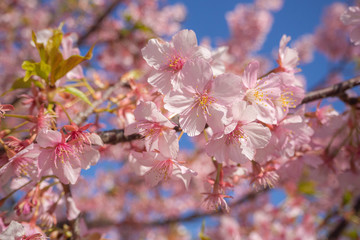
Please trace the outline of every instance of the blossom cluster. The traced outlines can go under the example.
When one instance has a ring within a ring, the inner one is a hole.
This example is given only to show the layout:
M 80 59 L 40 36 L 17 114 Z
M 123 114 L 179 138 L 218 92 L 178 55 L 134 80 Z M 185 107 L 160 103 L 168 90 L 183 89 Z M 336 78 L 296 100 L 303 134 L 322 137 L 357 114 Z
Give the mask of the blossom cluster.
M 229 39 L 219 41 L 216 46 L 208 39 L 198 39 L 194 31 L 180 28 L 186 16 L 186 10 L 183 4 L 167 5 L 165 1 L 151 0 L 118 1 L 110 2 L 98 0 L 72 2 L 60 1 L 19 1 L 0 3 L 1 14 L 0 42 L 0 95 L 0 240 L 81 239 L 89 240 L 118 239 L 190 239 L 195 237 L 180 223 L 199 218 L 205 219 L 198 236 L 202 239 L 304 239 L 335 238 L 342 233 L 352 239 L 360 237 L 357 227 L 360 186 L 360 154 L 359 93 L 355 86 L 360 84 L 357 77 L 343 81 L 352 69 L 356 75 L 360 72 L 352 67 L 359 62 L 359 7 L 336 2 L 326 8 L 321 22 L 312 34 L 306 34 L 293 41 L 285 34 L 279 37 L 273 59 L 259 53 L 275 19 L 273 13 L 282 9 L 283 0 L 257 0 L 248 4 L 239 3 L 225 15 L 230 34 Z M 330 68 L 322 83 L 315 88 L 311 82 L 306 86 L 306 68 L 303 74 L 300 68 L 318 56 L 315 52 L 328 57 Z M 206 217 L 216 211 L 214 219 L 218 224 L 210 227 Z M 335 231 L 344 221 L 349 230 Z M 313 89 L 307 95 L 304 89 Z

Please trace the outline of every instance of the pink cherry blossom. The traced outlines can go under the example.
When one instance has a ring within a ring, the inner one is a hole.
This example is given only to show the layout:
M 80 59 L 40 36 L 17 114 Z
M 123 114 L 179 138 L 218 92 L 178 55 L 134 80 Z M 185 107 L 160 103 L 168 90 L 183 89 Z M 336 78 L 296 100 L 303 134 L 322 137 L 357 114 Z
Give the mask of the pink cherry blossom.
M 171 112 L 180 115 L 180 125 L 184 132 L 191 136 L 199 135 L 204 129 L 206 123 L 210 126 L 215 133 L 223 130 L 225 124 L 229 122 L 226 117 L 227 110 L 226 106 L 239 99 L 243 96 L 240 86 L 241 78 L 233 74 L 222 74 L 213 79 L 213 74 L 210 65 L 203 60 L 199 59 L 188 64 L 183 68 L 184 78 L 183 84 L 184 86 L 182 92 L 176 91 L 172 92 L 164 98 L 165 105 L 164 107 Z
M 206 146 L 206 151 L 209 156 L 214 156 L 217 161 L 221 163 L 223 162 L 227 163 L 231 160 L 238 163 L 245 163 L 248 161 L 253 160 L 257 149 L 264 148 L 269 142 L 271 135 L 270 130 L 259 123 L 255 123 L 257 111 L 252 105 L 248 105 L 243 101 L 233 105 L 232 110 L 233 118 L 233 122 L 226 127 L 223 133 L 214 134 L 212 138 Z
M 252 61 L 246 68 L 243 75 L 241 84 L 244 92 L 245 92 L 245 100 L 255 108 L 257 112 L 257 119 L 265 123 L 272 124 L 277 123 L 276 116 L 276 112 L 273 100 L 280 98 L 281 94 L 279 77 L 275 74 L 270 74 L 270 75 L 259 80 L 257 74 L 258 74 L 259 64 L 257 61 Z
M 161 113 L 153 102 L 140 102 L 134 112 L 136 122 L 127 126 L 125 129 L 125 135 L 129 135 L 137 133 L 143 135 L 145 138 L 145 146 L 147 151 L 151 151 L 158 150 L 165 156 L 176 158 L 179 148 L 178 138 L 174 129 L 176 125 L 172 123 L 163 115 Z
M 130 162 L 133 168 L 138 170 L 135 171 L 140 175 L 144 175 L 146 184 L 152 187 L 156 186 L 160 181 L 165 180 L 165 181 L 172 177 L 180 179 L 184 184 L 187 189 L 192 177 L 197 175 L 197 173 L 190 169 L 182 165 L 175 160 L 164 156 L 160 153 L 152 152 L 144 152 L 142 153 L 133 151 L 130 156 Z
M 172 37 L 171 42 L 166 42 L 156 39 L 151 39 L 148 43 L 142 50 L 143 57 L 146 61 L 154 70 L 148 80 L 150 84 L 157 88 L 164 94 L 168 94 L 173 89 L 179 89 L 180 86 L 183 79 L 183 68 L 186 62 L 194 60 L 196 58 L 210 59 L 211 55 L 210 51 L 198 45 L 195 33 L 191 30 L 182 30 Z
M 38 135 L 36 139 L 41 151 L 39 157 L 38 156 L 39 161 L 40 175 L 42 175 L 50 169 L 60 180 L 62 182 L 66 184 L 70 183 L 73 184 L 75 183 L 80 175 L 81 168 L 81 164 L 79 156 L 71 143 L 67 143 L 64 135 L 59 132 L 51 130 L 46 131 L 41 131 Z
M 360 8 L 357 6 L 351 6 L 340 16 L 341 20 L 344 24 L 354 26 L 350 34 L 350 38 L 352 42 L 356 45 L 360 45 Z
M 4 118 L 4 114 L 8 111 L 13 111 L 14 109 L 14 107 L 12 105 L 8 104 L 0 104 L 0 124 L 1 122 L 1 118 Z
M 277 121 L 282 120 L 288 113 L 290 108 L 296 108 L 301 102 L 305 95 L 305 91 L 304 88 L 293 73 L 281 72 L 276 74 L 281 81 L 280 88 L 281 90 L 280 97 L 276 98 L 273 102 L 275 106 L 275 113 Z
M 1 233 L 0 234 L 0 240 L 44 240 L 47 238 L 41 233 L 36 233 L 34 234 L 26 232 L 26 231 L 23 225 L 15 221 L 11 221 L 10 225 Z
M 289 36 L 283 35 L 280 41 L 279 52 L 277 61 L 279 65 L 281 70 L 292 73 L 299 71 L 296 68 L 299 63 L 299 58 L 297 50 L 290 48 L 286 46 L 291 39 L 291 37 Z
M 60 180 L 62 182 L 66 184 L 70 183 L 73 184 L 75 183 L 80 175 L 81 168 L 86 169 L 93 165 L 97 162 L 100 157 L 99 153 L 95 149 L 89 148 L 86 151 L 82 152 L 77 151 L 74 146 L 77 139 L 67 142 L 64 134 L 57 131 L 49 130 L 47 131 L 41 131 L 38 135 L 36 140 L 40 148 L 40 154 L 38 158 L 40 171 L 40 175 L 44 175 L 48 170 L 52 170 L 52 171 Z
M 290 157 L 294 156 L 296 149 L 301 147 L 302 145 L 310 142 L 310 137 L 314 134 L 314 130 L 308 125 L 304 117 L 299 113 L 293 115 L 289 115 L 280 121 L 278 125 L 273 127 L 272 132 L 272 136 L 268 146 L 258 151 L 255 158 L 256 162 L 261 162 L 268 161 L 274 158 L 283 157 Z
M 37 180 L 38 170 L 37 161 L 40 151 L 37 145 L 31 144 L 16 154 L 16 155 L 9 159 L 9 162 L 0 168 L 0 182 L 3 184 L 7 183 L 9 179 L 13 176 L 20 177 L 24 176 L 29 177 L 34 180 Z

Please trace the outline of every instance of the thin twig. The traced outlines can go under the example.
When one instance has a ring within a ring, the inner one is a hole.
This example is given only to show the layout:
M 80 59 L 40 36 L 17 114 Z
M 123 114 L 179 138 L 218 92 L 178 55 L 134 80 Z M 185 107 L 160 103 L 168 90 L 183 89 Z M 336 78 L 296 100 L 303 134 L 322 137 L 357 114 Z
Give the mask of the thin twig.
M 73 121 L 75 124 L 80 125 L 86 121 L 89 116 L 93 113 L 95 109 L 109 99 L 109 98 L 113 92 L 117 89 L 121 87 L 127 86 L 127 83 L 125 83 L 121 81 L 117 82 L 117 83 L 110 87 L 103 93 L 102 98 L 94 102 L 90 108 L 88 108 L 83 112 L 79 113 L 79 114 Z
M 127 228 L 131 226 L 131 228 L 136 228 L 153 227 L 170 225 L 176 223 L 182 223 L 191 221 L 195 219 L 207 217 L 211 216 L 215 216 L 222 215 L 228 213 L 221 211 L 215 211 L 209 212 L 197 211 L 190 215 L 185 217 L 174 217 L 166 219 L 152 221 L 150 222 L 138 222 L 130 220 L 125 220 L 121 222 L 116 224 L 117 227 L 122 228 Z M 247 194 L 241 198 L 229 204 L 229 207 L 232 208 L 239 206 L 245 203 L 253 200 L 270 190 L 269 188 L 265 188 L 265 189 L 258 191 L 251 192 Z M 113 226 L 113 223 L 107 221 L 102 219 L 101 222 L 89 222 L 88 225 L 91 229 L 92 226 L 97 227 L 104 227 Z
M 347 227 L 349 225 L 349 221 L 347 219 L 343 218 L 342 218 L 338 224 L 337 224 L 333 230 L 329 232 L 328 236 L 328 240 L 335 240 L 339 238 L 343 232 Z M 360 198 L 359 196 L 353 208 L 353 210 L 355 215 L 359 214 L 360 210 Z
M 113 3 L 108 6 L 105 10 L 94 22 L 91 26 L 84 34 L 80 36 L 78 41 L 78 45 L 82 45 L 88 37 L 96 31 L 101 25 L 104 20 L 116 7 L 122 0 L 115 0 Z
M 81 239 L 80 232 L 80 227 L 79 223 L 80 219 L 79 218 L 80 214 L 78 217 L 73 220 L 70 221 L 70 225 L 72 230 L 73 235 L 71 239 L 75 240 L 79 240 Z M 71 187 L 70 189 L 70 184 L 62 184 L 62 185 L 64 192 L 64 196 L 67 201 L 68 198 L 72 198 Z

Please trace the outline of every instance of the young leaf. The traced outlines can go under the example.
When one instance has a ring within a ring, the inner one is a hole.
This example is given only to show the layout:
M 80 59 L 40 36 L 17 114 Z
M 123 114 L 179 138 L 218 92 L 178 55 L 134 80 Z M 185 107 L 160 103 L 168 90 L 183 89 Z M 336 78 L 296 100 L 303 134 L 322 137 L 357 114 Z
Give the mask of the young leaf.
M 54 81 L 54 82 L 64 76 L 70 71 L 78 65 L 84 61 L 87 60 L 91 59 L 92 55 L 92 50 L 93 52 L 94 45 L 93 45 L 88 52 L 84 57 L 78 55 L 74 55 L 70 57 L 64 61 L 61 62 L 55 70 L 54 73 L 52 81 Z
M 50 66 L 45 63 L 46 62 L 40 61 L 42 62 L 37 63 L 30 61 L 24 61 L 22 65 L 22 68 L 26 71 L 24 79 L 24 83 L 25 82 L 29 80 L 31 76 L 36 75 L 40 77 L 45 80 L 47 80 L 50 72 Z
M 65 91 L 79 98 L 91 106 L 92 106 L 92 104 L 84 93 L 78 89 L 73 87 L 65 87 Z

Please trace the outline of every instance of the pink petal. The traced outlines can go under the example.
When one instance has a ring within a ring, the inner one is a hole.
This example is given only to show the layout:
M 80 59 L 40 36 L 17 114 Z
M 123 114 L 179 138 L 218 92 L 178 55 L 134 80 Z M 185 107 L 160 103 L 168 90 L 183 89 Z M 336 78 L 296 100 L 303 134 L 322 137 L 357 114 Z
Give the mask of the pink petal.
M 141 50 L 143 57 L 148 64 L 152 67 L 158 70 L 160 70 L 162 66 L 166 65 L 168 61 L 168 55 L 172 50 L 171 51 L 171 46 L 169 43 L 165 42 L 160 42 L 159 40 L 155 39 L 150 39 L 145 47 Z
M 227 160 L 227 148 L 225 142 L 225 137 L 221 137 L 223 138 L 216 139 L 212 138 L 208 143 L 206 146 L 206 152 L 209 156 L 213 157 L 212 156 L 220 163 L 225 163 Z
M 72 183 L 70 184 L 75 184 L 78 179 L 80 175 L 81 169 L 82 168 L 78 167 L 73 168 L 73 167 L 70 163 L 70 161 L 65 161 L 58 164 L 57 163 L 57 167 L 53 167 L 52 169 L 54 173 L 59 179 L 62 183 L 67 184 Z
M 242 99 L 245 94 L 242 90 L 241 85 L 242 78 L 234 74 L 228 73 L 225 74 L 222 74 L 216 77 L 214 81 L 214 84 L 212 96 L 223 104 L 225 104 L 225 105 L 234 103 L 234 101 Z
M 211 53 L 207 48 L 200 46 L 198 46 L 194 52 L 192 54 L 190 58 L 194 59 L 197 58 L 210 59 L 211 57 Z
M 188 189 L 189 184 L 192 177 L 197 175 L 198 174 L 194 171 L 186 167 L 176 163 L 174 163 L 173 171 L 172 173 L 173 177 L 179 178 L 179 179 L 183 181 L 184 184 L 186 189 Z
M 187 109 L 187 111 L 183 112 L 180 116 L 179 122 L 181 127 L 185 133 L 187 133 L 190 137 L 198 135 L 204 130 L 206 123 L 206 119 L 205 119 L 203 111 L 200 106 L 195 106 L 197 107 Z
M 351 31 L 350 36 L 351 41 L 357 46 L 358 45 L 360 45 L 360 27 L 358 26 L 356 27 Z
M 24 226 L 23 226 L 19 223 L 13 220 L 12 220 L 10 224 L 6 229 L 4 232 L 0 233 L 0 239 L 3 240 L 15 240 L 22 237 L 24 234 L 25 236 L 25 231 Z
M 271 133 L 269 129 L 270 128 L 265 127 L 261 124 L 253 122 L 242 126 L 242 128 L 244 132 L 248 139 L 246 140 L 251 142 L 251 146 L 255 148 L 261 148 L 265 147 L 268 143 L 271 137 Z
M 91 133 L 89 136 L 89 138 L 91 145 L 96 146 L 103 146 L 104 144 L 102 140 L 99 135 L 98 135 L 95 133 Z
M 92 166 L 96 164 L 100 158 L 100 154 L 99 151 L 89 146 L 85 146 L 83 150 L 83 151 L 79 157 L 80 157 L 80 162 L 82 170 L 83 169 L 89 169 L 91 165 Z
M 275 108 L 273 103 L 270 101 L 264 101 L 261 103 L 252 105 L 256 110 L 258 114 L 257 115 L 257 119 L 267 124 L 275 124 L 277 123 L 276 114 Z
M 129 136 L 130 135 L 139 133 L 138 123 L 136 121 L 135 123 L 129 124 L 129 125 L 125 127 L 124 132 L 125 136 Z
M 233 104 L 232 109 L 233 120 L 238 121 L 244 124 L 250 122 L 255 121 L 258 113 L 254 107 L 255 106 L 250 105 L 246 102 L 245 101 L 241 101 Z
M 253 61 L 249 63 L 244 72 L 243 79 L 243 84 L 244 84 L 246 88 L 254 88 L 256 87 L 257 75 L 259 67 L 259 62 L 257 61 Z
M 245 147 L 244 148 L 241 144 L 233 143 L 235 144 L 230 144 L 228 147 L 228 154 L 230 159 L 235 162 L 242 164 L 248 162 L 246 161 L 252 160 L 255 154 L 255 153 L 252 149 Z
M 72 197 L 69 197 L 69 195 L 66 199 L 66 212 L 67 218 L 70 222 L 71 221 L 77 218 L 80 213 L 80 211 L 76 206 L 75 202 Z
M 179 144 L 177 134 L 176 136 L 175 131 L 163 131 L 159 138 L 158 144 L 159 150 L 164 156 L 174 159 L 176 158 L 179 150 Z
M 140 159 L 142 156 L 142 154 L 137 152 L 132 152 L 129 156 L 128 163 L 131 169 L 137 174 L 142 176 L 143 175 L 151 169 L 151 167 L 142 165 L 138 160 L 140 154 Z
M 148 79 L 149 84 L 159 89 L 160 92 L 165 95 L 169 93 L 172 89 L 173 86 L 172 85 L 173 73 L 169 71 L 163 70 L 157 70 L 159 71 L 154 71 L 153 73 Z
M 54 150 L 50 149 L 43 149 L 39 155 L 38 160 L 38 165 L 42 172 L 50 168 L 54 165 Z
M 44 130 L 39 132 L 37 137 L 36 140 L 40 147 L 44 148 L 51 147 L 55 147 L 58 143 L 62 142 L 62 136 L 60 132 L 51 130 Z
M 169 95 L 165 96 L 164 101 L 165 103 L 164 108 L 172 113 L 178 114 L 182 112 L 186 109 L 190 107 L 194 102 L 194 98 L 193 100 L 192 95 L 187 92 L 183 93 L 177 92 L 171 92 Z
M 182 71 L 184 78 L 182 81 L 184 87 L 191 89 L 195 92 L 196 90 L 201 93 L 207 88 L 210 81 L 212 81 L 213 77 L 213 73 L 211 67 L 209 63 L 202 59 L 196 59 L 196 60 L 189 62 L 186 63 L 183 68 Z
M 179 32 L 175 35 L 173 36 L 172 41 L 174 45 L 175 50 L 179 53 L 181 53 L 182 57 L 187 57 L 191 56 L 194 52 L 194 48 L 198 47 L 197 46 L 197 40 L 196 35 L 194 31 L 185 29 Z
M 226 118 L 227 109 L 224 106 L 214 103 L 210 105 L 212 106 L 208 106 L 209 112 L 211 114 L 207 115 L 207 122 L 213 131 L 213 133 L 223 132 L 225 127 L 229 122 Z

